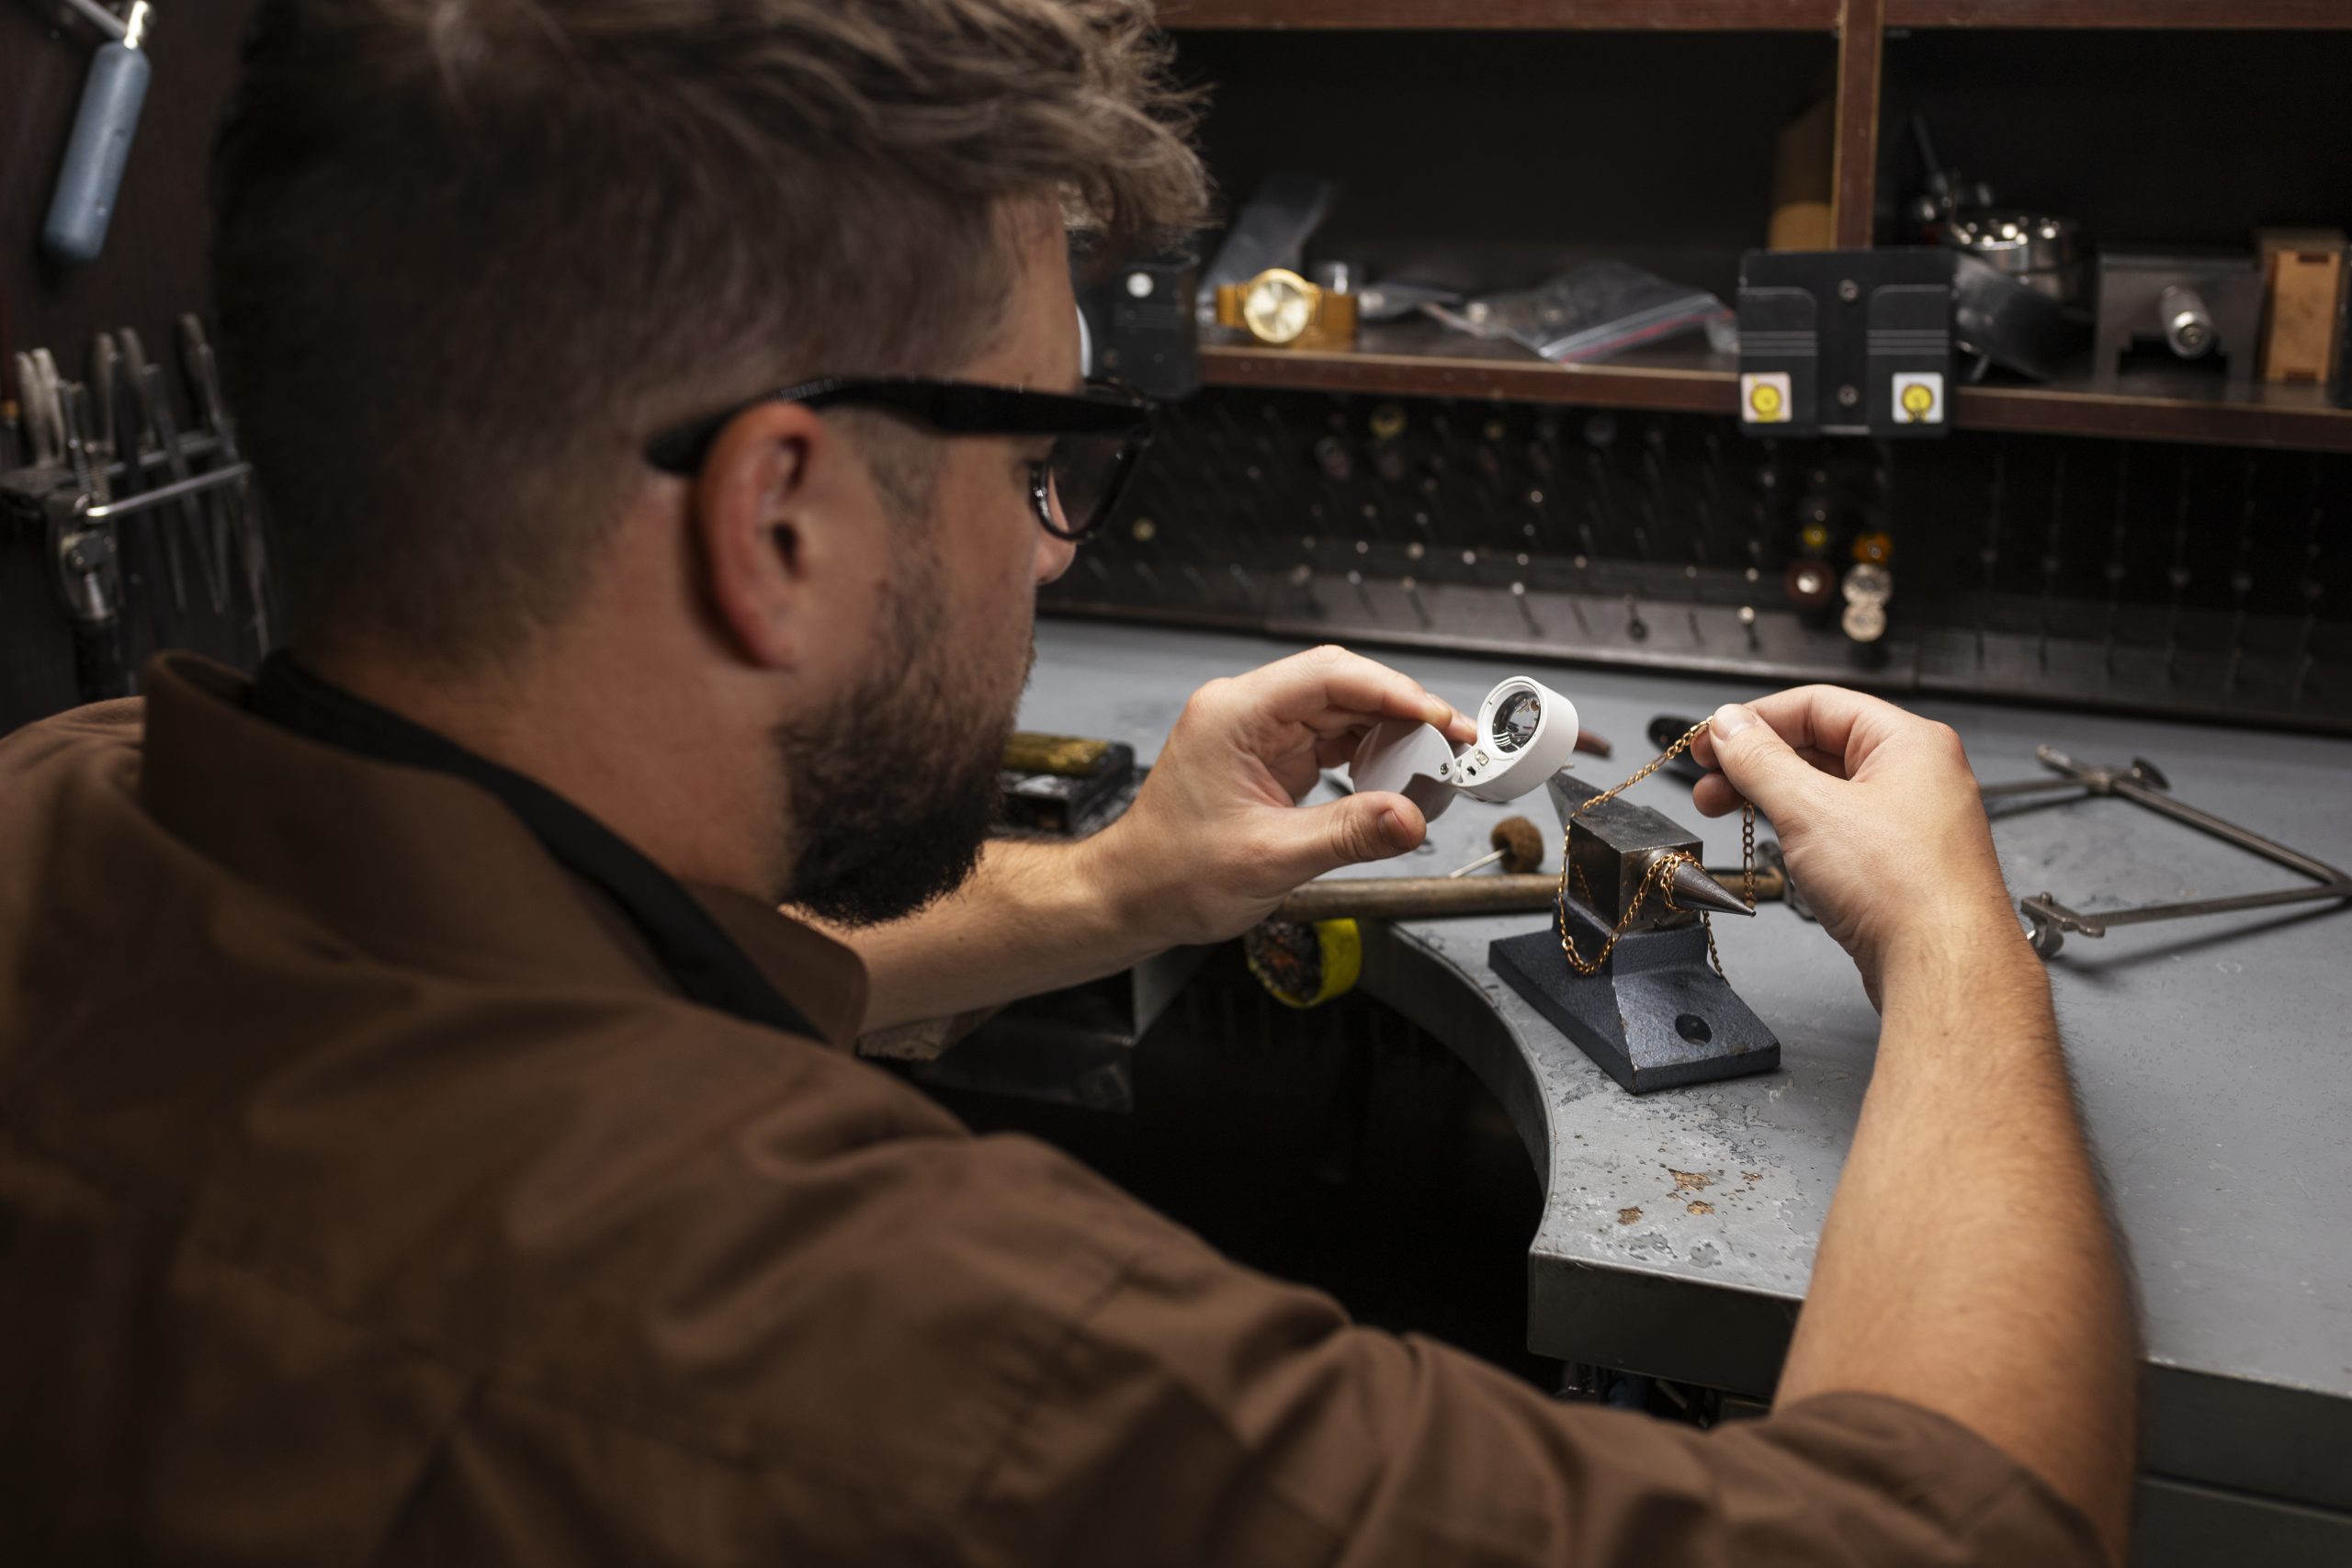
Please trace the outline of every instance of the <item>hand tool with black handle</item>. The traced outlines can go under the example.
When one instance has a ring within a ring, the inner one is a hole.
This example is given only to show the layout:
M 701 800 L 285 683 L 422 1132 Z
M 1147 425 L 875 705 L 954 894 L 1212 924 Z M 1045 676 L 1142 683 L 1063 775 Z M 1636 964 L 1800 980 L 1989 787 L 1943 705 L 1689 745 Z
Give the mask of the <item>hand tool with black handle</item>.
M 84 408 L 86 392 L 80 386 L 60 382 L 56 387 L 62 455 L 74 480 L 72 487 L 52 491 L 46 502 L 48 550 L 73 630 L 77 691 L 85 703 L 130 694 L 134 687 L 121 645 L 120 615 L 121 579 L 116 533 L 110 522 L 88 517 L 89 508 L 106 496 L 104 475 L 93 464 L 82 433 L 88 423 Z
M 225 560 L 232 534 L 245 579 L 257 648 L 266 650 L 271 646 L 266 550 L 249 479 L 242 478 L 220 492 L 214 540 L 216 554 Z M 191 312 L 181 317 L 177 325 L 184 369 L 189 380 L 192 400 L 217 442 L 217 461 L 221 468 L 243 467 L 232 420 L 221 393 L 217 360 L 198 318 Z
M 159 542 L 164 558 L 164 575 L 169 581 L 178 611 L 185 614 L 186 602 L 183 569 L 175 546 L 166 534 L 158 538 L 164 520 L 159 513 L 115 533 L 117 547 L 124 570 L 124 602 L 140 601 L 146 613 L 150 647 L 161 649 L 172 641 L 158 593 L 153 589 Z M 101 488 L 112 493 L 99 499 L 128 503 L 154 487 L 139 452 L 140 409 L 135 382 L 117 352 L 112 355 L 104 382 L 111 390 L 121 478 Z
M 184 483 L 193 477 L 172 412 L 161 368 L 148 360 L 138 334 L 127 326 L 117 334 L 126 370 L 137 396 L 142 433 L 141 446 L 151 438 L 161 455 L 171 482 Z M 227 599 L 226 562 L 215 562 L 206 545 L 203 504 L 196 495 L 186 495 L 174 504 L 195 548 L 212 612 L 217 615 L 225 611 Z M 155 521 L 171 562 L 175 602 L 184 615 L 186 609 L 177 538 L 168 519 L 161 516 Z

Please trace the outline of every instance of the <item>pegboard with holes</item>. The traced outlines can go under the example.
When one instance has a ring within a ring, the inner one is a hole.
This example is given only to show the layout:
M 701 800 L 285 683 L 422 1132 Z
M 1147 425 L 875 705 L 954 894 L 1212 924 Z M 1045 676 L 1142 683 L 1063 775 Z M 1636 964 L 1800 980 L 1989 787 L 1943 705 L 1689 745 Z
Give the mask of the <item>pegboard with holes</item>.
M 1124 512 L 1043 597 L 1048 611 L 1261 629 L 1284 636 L 1402 645 L 2018 698 L 2352 732 L 2352 457 L 1962 432 L 1939 444 L 1751 440 L 1712 415 L 1212 389 L 1171 409 Z

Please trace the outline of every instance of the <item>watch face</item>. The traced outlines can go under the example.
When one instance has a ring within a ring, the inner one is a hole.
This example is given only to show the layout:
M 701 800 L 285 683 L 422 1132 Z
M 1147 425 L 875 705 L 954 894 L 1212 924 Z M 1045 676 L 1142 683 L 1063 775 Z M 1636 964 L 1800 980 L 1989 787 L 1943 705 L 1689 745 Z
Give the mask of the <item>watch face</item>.
M 1279 344 L 1295 341 L 1308 328 L 1316 301 L 1310 286 L 1294 274 L 1278 270 L 1261 274 L 1246 287 L 1240 310 L 1249 330 L 1263 342 Z
M 1497 707 L 1491 724 L 1491 738 L 1498 749 L 1507 754 L 1522 749 L 1533 737 L 1542 716 L 1541 698 L 1535 692 L 1522 690 L 1510 694 Z

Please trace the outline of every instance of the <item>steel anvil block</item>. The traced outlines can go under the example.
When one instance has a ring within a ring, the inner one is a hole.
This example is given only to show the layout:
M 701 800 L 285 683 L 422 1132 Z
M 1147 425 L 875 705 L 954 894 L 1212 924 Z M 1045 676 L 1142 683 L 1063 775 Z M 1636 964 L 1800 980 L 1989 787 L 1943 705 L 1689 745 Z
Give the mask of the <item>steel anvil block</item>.
M 1589 813 L 1569 818 L 1566 829 L 1571 897 L 1589 900 L 1591 910 L 1607 927 L 1613 929 L 1649 875 L 1654 858 L 1659 853 L 1679 852 L 1697 860 L 1702 841 L 1670 818 L 1651 808 L 1614 799 L 1593 807 Z M 1655 889 L 1642 902 L 1641 913 L 1632 929 L 1645 931 L 1694 925 L 1696 913 L 1672 911 Z
M 1671 910 L 1654 887 L 1596 974 L 1582 976 L 1566 961 L 1559 925 L 1491 943 L 1490 964 L 1498 976 L 1621 1084 L 1634 1093 L 1770 1070 L 1779 1065 L 1779 1041 L 1712 966 L 1707 934 L 1694 912 Z M 1612 799 L 1567 818 L 1570 893 L 1558 916 L 1586 959 L 1600 953 L 1661 852 L 1699 855 L 1701 840 L 1658 811 Z

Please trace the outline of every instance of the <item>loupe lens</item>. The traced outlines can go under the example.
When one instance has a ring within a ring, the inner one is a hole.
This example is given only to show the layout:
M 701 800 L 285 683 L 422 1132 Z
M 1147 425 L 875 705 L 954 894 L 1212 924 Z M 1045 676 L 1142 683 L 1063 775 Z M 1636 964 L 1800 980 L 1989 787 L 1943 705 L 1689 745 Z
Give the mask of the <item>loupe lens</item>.
M 1491 738 L 1498 748 L 1506 752 L 1518 751 L 1532 739 L 1541 718 L 1541 699 L 1534 692 L 1521 691 L 1511 694 L 1498 706 L 1492 723 Z

